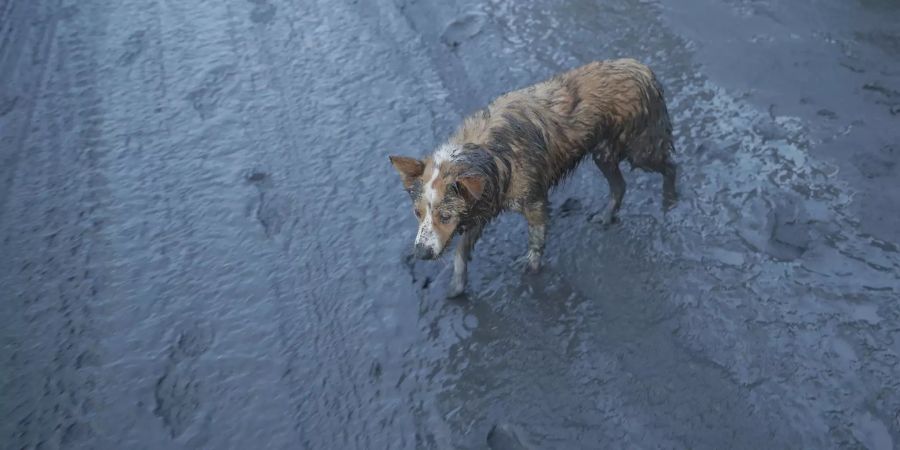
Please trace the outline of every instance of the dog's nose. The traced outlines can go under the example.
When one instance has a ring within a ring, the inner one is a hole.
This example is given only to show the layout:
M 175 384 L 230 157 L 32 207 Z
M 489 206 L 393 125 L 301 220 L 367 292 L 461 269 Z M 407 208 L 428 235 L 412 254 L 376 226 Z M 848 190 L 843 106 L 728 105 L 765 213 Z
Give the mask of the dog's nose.
M 424 245 L 420 243 L 416 243 L 415 248 L 415 256 L 420 259 L 430 260 L 434 258 L 434 253 L 431 247 Z

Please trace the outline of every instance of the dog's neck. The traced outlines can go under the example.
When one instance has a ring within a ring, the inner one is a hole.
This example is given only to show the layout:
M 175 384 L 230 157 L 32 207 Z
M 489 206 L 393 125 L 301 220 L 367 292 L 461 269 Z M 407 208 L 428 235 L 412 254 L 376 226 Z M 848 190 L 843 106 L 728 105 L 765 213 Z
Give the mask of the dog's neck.
M 463 145 L 463 151 L 459 152 L 455 157 L 456 162 L 465 169 L 460 175 L 480 177 L 484 182 L 483 190 L 478 199 L 474 201 L 463 218 L 461 223 L 463 231 L 475 227 L 485 225 L 500 213 L 503 208 L 503 194 L 508 183 L 508 170 L 500 170 L 497 159 L 488 150 L 476 144 L 469 143 Z

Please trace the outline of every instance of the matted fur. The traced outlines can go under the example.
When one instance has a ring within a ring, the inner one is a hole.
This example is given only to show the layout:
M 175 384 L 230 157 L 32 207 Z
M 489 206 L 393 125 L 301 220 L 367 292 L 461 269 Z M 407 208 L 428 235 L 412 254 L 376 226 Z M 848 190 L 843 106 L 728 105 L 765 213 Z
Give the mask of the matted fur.
M 529 221 L 529 268 L 537 269 L 544 244 L 548 191 L 570 173 L 588 153 L 609 181 L 612 198 L 607 213 L 609 221 L 619 207 L 626 186 L 617 165 L 625 159 L 633 166 L 663 174 L 665 197 L 671 201 L 675 196 L 675 167 L 670 158 L 673 149 L 670 122 L 661 86 L 649 68 L 631 58 L 591 63 L 558 75 L 544 82 L 500 96 L 486 108 L 468 117 L 448 141 L 424 161 L 403 157 L 391 157 L 391 161 L 400 173 L 420 218 L 420 235 L 426 221 L 431 220 L 437 244 L 418 253 L 428 259 L 442 253 L 455 232 L 471 234 L 460 245 L 463 286 L 466 259 L 483 226 L 505 209 L 522 212 Z

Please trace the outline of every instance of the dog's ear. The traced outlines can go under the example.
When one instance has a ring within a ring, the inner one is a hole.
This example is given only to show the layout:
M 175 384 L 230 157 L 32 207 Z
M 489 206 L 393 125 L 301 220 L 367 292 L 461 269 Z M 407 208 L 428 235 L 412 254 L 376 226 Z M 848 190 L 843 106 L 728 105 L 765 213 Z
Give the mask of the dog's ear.
M 472 201 L 477 201 L 482 195 L 485 183 L 484 179 L 479 176 L 467 176 L 469 175 L 457 178 L 457 182 L 463 195 Z
M 424 173 L 425 164 L 421 161 L 414 158 L 393 155 L 388 157 L 392 164 L 401 176 L 405 184 L 416 178 L 420 177 Z

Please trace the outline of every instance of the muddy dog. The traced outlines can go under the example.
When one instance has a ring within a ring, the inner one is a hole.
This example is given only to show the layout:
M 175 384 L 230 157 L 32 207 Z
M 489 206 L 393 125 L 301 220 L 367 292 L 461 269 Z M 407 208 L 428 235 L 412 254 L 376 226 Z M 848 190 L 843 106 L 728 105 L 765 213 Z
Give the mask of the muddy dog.
M 389 157 L 412 201 L 419 224 L 414 251 L 417 258 L 434 259 L 442 254 L 455 234 L 462 236 L 454 258 L 454 271 L 448 296 L 458 296 L 465 291 L 467 266 L 471 252 L 485 225 L 505 209 L 523 213 L 528 223 L 527 270 L 539 271 L 547 233 L 548 213 L 548 191 L 569 173 L 589 154 L 608 182 L 611 198 L 603 216 L 604 221 L 611 223 L 620 207 L 627 186 L 618 165 L 624 159 L 634 167 L 663 174 L 663 205 L 670 208 L 676 200 L 676 167 L 672 160 L 673 144 L 670 122 L 661 87 L 650 68 L 632 59 L 619 59 L 591 63 L 561 74 L 541 83 L 502 95 L 484 109 L 468 117 L 451 138 L 423 160 L 400 156 Z

